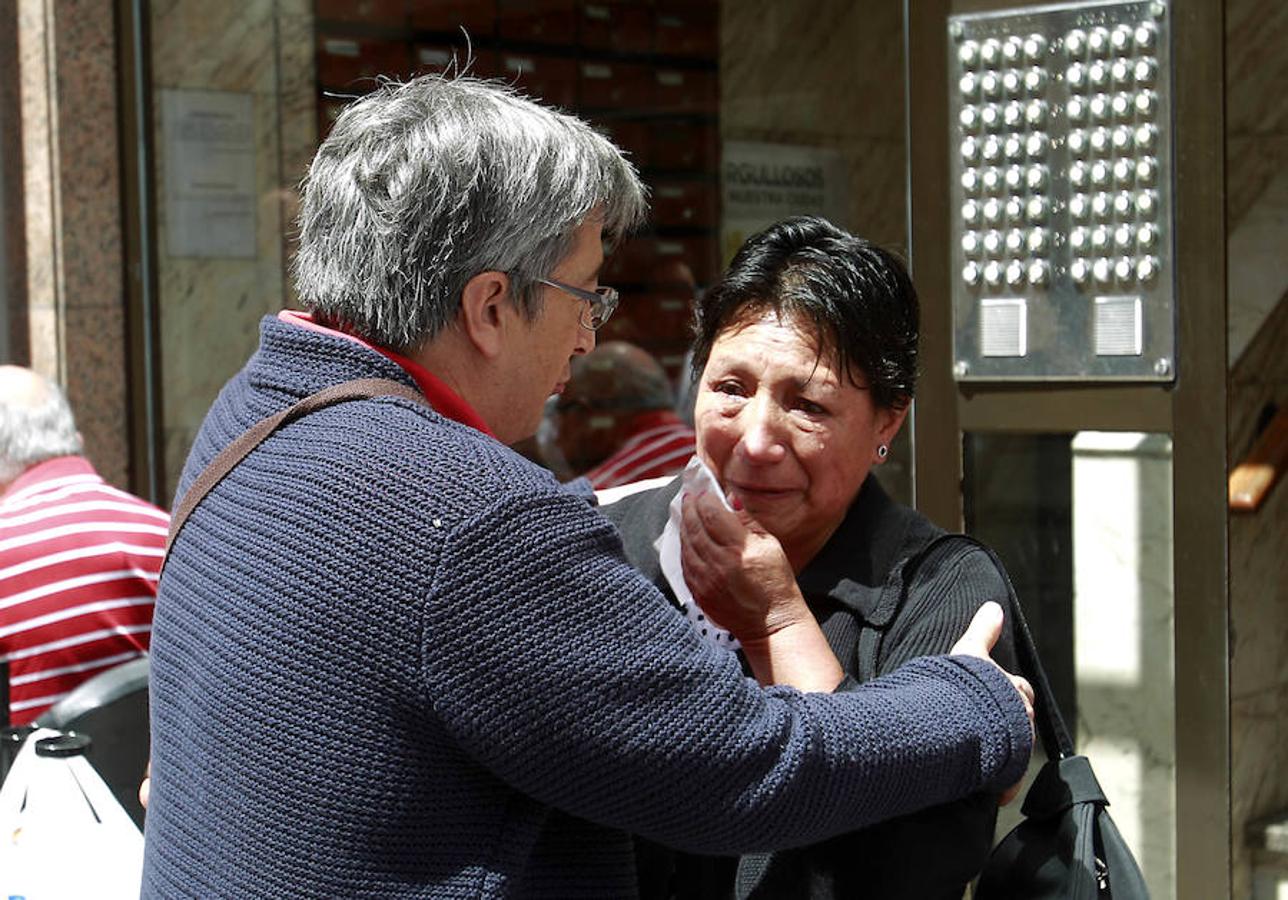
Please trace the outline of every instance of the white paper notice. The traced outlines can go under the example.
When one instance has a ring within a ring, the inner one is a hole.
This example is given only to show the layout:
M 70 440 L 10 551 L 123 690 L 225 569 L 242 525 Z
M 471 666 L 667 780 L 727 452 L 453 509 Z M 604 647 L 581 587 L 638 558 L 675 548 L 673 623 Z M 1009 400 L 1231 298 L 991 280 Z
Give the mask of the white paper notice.
M 254 100 L 250 93 L 171 89 L 161 91 L 166 249 L 171 257 L 252 258 L 256 257 L 256 196 Z

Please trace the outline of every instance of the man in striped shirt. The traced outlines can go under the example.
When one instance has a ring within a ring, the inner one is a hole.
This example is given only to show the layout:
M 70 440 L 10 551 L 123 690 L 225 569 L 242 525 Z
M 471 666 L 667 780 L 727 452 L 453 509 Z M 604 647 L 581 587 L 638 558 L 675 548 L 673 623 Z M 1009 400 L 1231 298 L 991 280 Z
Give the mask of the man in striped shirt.
M 542 442 L 544 454 L 553 454 L 552 468 L 563 477 L 582 472 L 596 490 L 677 473 L 682 470 L 695 450 L 695 432 L 673 411 L 674 396 L 664 368 L 649 354 L 631 343 L 616 341 L 602 344 L 588 355 L 574 357 L 571 364 L 571 379 L 549 409 Z
M 80 683 L 106 669 L 146 653 L 149 646 L 153 610 L 168 525 L 167 513 L 105 483 L 82 453 L 82 442 L 64 395 L 55 383 L 27 369 L 4 365 L 0 369 L 0 661 L 8 666 L 9 719 L 13 725 L 30 722 Z

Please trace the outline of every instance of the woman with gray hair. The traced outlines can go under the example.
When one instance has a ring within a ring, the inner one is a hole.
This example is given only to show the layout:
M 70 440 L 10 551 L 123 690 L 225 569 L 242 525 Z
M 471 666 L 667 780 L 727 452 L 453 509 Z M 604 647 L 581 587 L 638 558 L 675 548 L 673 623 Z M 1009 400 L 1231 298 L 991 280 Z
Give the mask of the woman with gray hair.
M 461 78 L 423 80 L 382 87 L 379 96 L 346 107 L 310 166 L 301 199 L 300 246 L 293 265 L 297 291 L 318 322 L 358 333 L 375 344 L 403 353 L 422 345 L 455 320 L 460 296 L 471 277 L 490 269 L 507 275 L 511 292 L 529 318 L 536 316 L 543 282 L 572 248 L 574 226 L 597 216 L 608 246 L 642 222 L 647 213 L 644 185 L 616 147 L 581 120 L 546 109 L 494 84 Z
M 158 603 L 152 658 L 153 763 L 143 879 L 143 896 L 618 897 L 635 893 L 632 832 L 693 849 L 789 845 L 1019 776 L 1032 744 L 1024 700 L 987 656 L 987 629 L 973 629 L 968 655 L 920 662 L 886 689 L 819 697 L 762 690 L 742 677 L 735 661 L 685 633 L 660 595 L 625 562 L 612 524 L 507 445 L 536 433 L 546 399 L 568 381 L 571 358 L 589 352 L 617 294 L 598 283 L 604 244 L 644 215 L 644 188 L 619 151 L 585 124 L 483 82 L 428 77 L 382 87 L 344 111 L 318 152 L 303 189 L 297 287 L 311 314 L 266 318 L 256 354 L 224 388 L 202 426 L 180 481 L 181 493 L 251 426 L 320 393 L 394 381 L 291 420 L 243 456 L 192 511 L 171 545 Z M 925 719 L 934 746 L 892 724 Z M 870 737 L 891 751 L 856 756 Z

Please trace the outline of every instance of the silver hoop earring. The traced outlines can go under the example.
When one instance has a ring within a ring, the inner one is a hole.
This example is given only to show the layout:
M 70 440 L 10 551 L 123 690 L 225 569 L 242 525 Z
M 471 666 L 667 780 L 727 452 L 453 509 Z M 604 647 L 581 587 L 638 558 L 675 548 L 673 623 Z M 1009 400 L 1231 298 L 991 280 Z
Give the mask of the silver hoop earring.
M 877 449 L 877 455 L 879 460 L 884 461 L 887 457 L 889 453 L 888 445 L 882 444 Z

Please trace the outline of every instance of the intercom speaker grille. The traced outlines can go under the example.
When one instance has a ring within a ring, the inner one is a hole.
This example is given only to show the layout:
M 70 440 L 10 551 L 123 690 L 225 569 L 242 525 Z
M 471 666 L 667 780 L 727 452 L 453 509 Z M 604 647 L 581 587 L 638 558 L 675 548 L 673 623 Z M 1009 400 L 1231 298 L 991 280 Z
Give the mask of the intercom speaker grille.
M 980 337 L 982 354 L 987 357 L 1025 357 L 1027 346 L 1027 302 L 1022 298 L 989 298 L 981 300 L 980 309 L 981 333 Z
M 1136 296 L 1126 297 L 1102 296 L 1095 298 L 1094 340 L 1096 355 L 1101 356 L 1140 356 L 1143 348 L 1143 330 L 1141 298 Z

